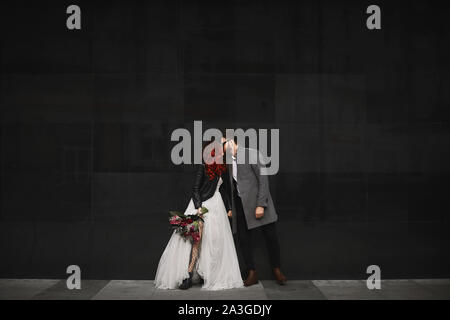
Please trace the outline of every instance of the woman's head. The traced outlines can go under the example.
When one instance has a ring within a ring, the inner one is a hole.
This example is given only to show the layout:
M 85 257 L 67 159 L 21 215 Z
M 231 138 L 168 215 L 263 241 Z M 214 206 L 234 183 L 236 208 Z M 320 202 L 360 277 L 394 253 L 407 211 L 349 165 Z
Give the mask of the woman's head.
M 208 141 L 204 143 L 202 155 L 203 157 L 203 162 L 206 164 L 212 164 L 214 163 L 219 164 L 223 164 L 224 162 L 224 153 L 222 144 L 216 141 Z
M 206 172 L 210 180 L 213 180 L 217 176 L 221 176 L 226 170 L 226 165 L 224 162 L 224 155 L 223 148 L 222 144 L 215 141 L 211 142 L 205 142 L 203 150 L 203 158 L 205 165 Z

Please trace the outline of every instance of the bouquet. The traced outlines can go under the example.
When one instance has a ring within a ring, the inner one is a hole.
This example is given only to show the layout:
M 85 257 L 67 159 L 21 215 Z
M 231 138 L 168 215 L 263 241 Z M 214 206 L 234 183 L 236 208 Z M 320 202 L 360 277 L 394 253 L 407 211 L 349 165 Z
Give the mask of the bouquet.
M 201 207 L 201 212 L 191 215 L 185 215 L 179 212 L 175 211 L 169 211 L 170 215 L 169 222 L 172 228 L 186 239 L 189 239 L 191 242 L 196 243 L 200 240 L 200 222 L 204 222 L 203 218 L 204 214 L 208 212 L 208 209 L 205 207 Z

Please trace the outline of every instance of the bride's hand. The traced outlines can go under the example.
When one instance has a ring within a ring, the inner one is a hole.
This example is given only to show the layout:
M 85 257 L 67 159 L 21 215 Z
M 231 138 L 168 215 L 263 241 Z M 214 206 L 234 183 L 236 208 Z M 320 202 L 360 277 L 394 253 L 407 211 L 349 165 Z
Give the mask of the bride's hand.
M 227 217 L 232 217 L 232 212 L 230 209 L 227 214 L 229 216 Z
M 197 211 L 197 214 L 201 214 L 202 208 L 203 207 L 199 207 Z

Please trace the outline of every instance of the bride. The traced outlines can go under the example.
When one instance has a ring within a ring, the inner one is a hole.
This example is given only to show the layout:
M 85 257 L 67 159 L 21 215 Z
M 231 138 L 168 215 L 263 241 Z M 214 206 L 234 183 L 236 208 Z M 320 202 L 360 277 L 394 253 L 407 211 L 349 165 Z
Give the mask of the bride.
M 231 201 L 228 192 L 229 177 L 226 164 L 222 164 L 218 159 L 224 159 L 223 147 L 216 142 L 208 145 L 205 149 L 213 147 L 210 158 L 205 163 L 198 166 L 196 173 L 191 200 L 184 214 L 191 215 L 199 213 L 202 207 L 206 207 L 209 211 L 203 216 L 204 222 L 200 226 L 200 241 L 193 244 L 174 231 L 161 257 L 155 277 L 155 287 L 161 289 L 187 289 L 191 287 L 193 278 L 200 277 L 203 282 L 202 289 L 217 290 L 242 287 L 243 285 L 230 225 L 227 215 L 231 217 Z

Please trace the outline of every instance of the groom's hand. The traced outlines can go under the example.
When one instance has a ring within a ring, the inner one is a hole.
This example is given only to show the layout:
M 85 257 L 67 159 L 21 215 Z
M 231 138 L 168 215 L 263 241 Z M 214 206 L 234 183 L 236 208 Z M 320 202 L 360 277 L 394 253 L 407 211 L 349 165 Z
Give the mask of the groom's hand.
M 263 217 L 264 215 L 264 207 L 262 207 L 258 206 L 257 208 L 256 206 L 255 215 L 256 219 L 259 219 Z
M 227 214 L 229 216 L 227 217 L 232 217 L 232 212 L 230 209 Z

